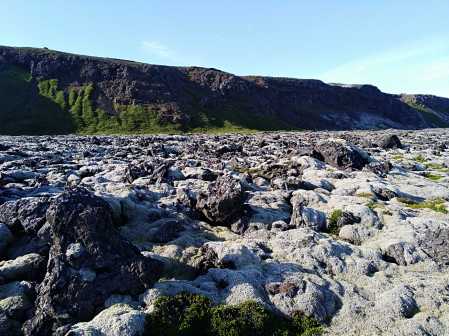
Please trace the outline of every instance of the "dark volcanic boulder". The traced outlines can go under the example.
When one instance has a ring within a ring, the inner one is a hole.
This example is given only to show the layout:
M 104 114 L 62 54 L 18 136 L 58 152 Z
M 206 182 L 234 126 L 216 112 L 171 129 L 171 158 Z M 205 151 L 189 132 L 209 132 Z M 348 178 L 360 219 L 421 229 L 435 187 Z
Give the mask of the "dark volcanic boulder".
M 223 175 L 214 182 L 210 184 L 207 193 L 199 193 L 197 201 L 196 208 L 207 220 L 213 224 L 222 225 L 230 225 L 232 220 L 236 218 L 243 211 L 243 198 L 244 194 L 240 183 L 228 175 Z
M 355 216 L 352 212 L 344 211 L 343 211 L 340 218 L 337 221 L 336 225 L 337 227 L 341 227 L 347 225 L 351 225 L 356 223 L 360 223 L 361 219 L 359 216 Z
M 398 136 L 396 135 L 383 135 L 379 140 L 377 145 L 383 149 L 403 148 L 403 146 Z
M 36 233 L 45 222 L 46 218 L 46 212 L 49 206 L 49 199 L 46 197 L 31 197 L 29 198 L 23 198 L 16 200 L 6 202 L 0 205 L 0 222 L 4 223 L 14 230 L 24 231 L 28 233 Z
M 366 152 L 342 139 L 331 139 L 320 142 L 314 147 L 314 157 L 335 167 L 342 169 L 355 169 L 360 170 L 367 164 L 370 162 L 369 156 Z
M 105 201 L 84 189 L 79 188 L 67 191 L 55 200 L 47 212 L 47 219 L 51 227 L 52 238 L 46 275 L 38 290 L 35 315 L 25 323 L 23 330 L 25 335 L 63 335 L 69 326 L 75 322 L 89 320 L 104 307 L 105 300 L 112 294 L 137 295 L 153 284 L 161 272 L 161 263 L 145 257 L 132 245 L 122 239 L 113 224 L 112 210 Z

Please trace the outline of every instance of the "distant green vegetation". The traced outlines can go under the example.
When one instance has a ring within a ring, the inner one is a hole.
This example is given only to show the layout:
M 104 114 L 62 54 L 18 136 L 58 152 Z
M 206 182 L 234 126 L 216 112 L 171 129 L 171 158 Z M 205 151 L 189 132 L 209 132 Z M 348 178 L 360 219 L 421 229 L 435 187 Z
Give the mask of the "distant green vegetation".
M 425 208 L 430 209 L 434 211 L 446 214 L 448 213 L 448 211 L 444 204 L 446 202 L 445 200 L 441 198 L 437 198 L 420 202 L 415 202 L 409 199 L 405 198 L 398 198 L 398 202 L 399 201 L 407 205 L 407 207 L 415 209 L 423 209 Z
M 449 168 L 448 168 L 441 164 L 437 163 L 428 163 L 427 162 L 426 167 L 441 172 L 446 173 L 444 172 L 449 172 Z
M 73 132 L 75 129 L 71 117 L 53 100 L 40 93 L 41 89 L 37 86 L 36 82 L 32 79 L 29 73 L 20 68 L 11 66 L 0 68 L 0 133 L 7 134 L 45 134 L 66 133 Z M 45 88 L 50 92 L 53 88 Z M 58 99 L 61 98 L 59 94 Z
M 440 175 L 427 172 L 423 174 L 425 175 L 424 176 L 429 179 L 433 181 L 438 181 L 444 177 Z
M 322 327 L 313 319 L 298 313 L 290 320 L 275 314 L 256 302 L 248 301 L 238 305 L 223 305 L 213 306 L 210 300 L 202 296 L 184 293 L 175 296 L 159 298 L 156 302 L 153 312 L 147 316 L 146 335 L 169 336 L 304 336 L 321 335 L 323 331 Z
M 105 111 L 94 107 L 93 101 L 94 85 L 90 84 L 75 88 L 70 88 L 67 97 L 62 90 L 59 90 L 57 80 L 53 79 L 39 82 L 38 86 L 41 95 L 49 98 L 59 106 L 61 110 L 66 111 L 71 118 L 77 132 L 84 134 L 94 134 L 99 133 L 103 134 L 138 133 L 173 132 L 180 131 L 180 125 L 166 123 L 162 123 L 155 112 L 143 106 L 135 105 L 124 106 L 116 105 L 115 109 L 119 112 L 115 115 L 108 115 Z
M 28 72 L 21 68 L 9 66 L 0 69 L 0 133 L 9 134 L 48 134 L 69 133 L 92 134 L 129 134 L 193 132 L 224 133 L 229 132 L 250 133 L 260 130 L 293 130 L 294 128 L 272 116 L 262 116 L 250 113 L 248 114 L 243 102 L 234 102 L 233 105 L 214 110 L 206 110 L 199 105 L 187 112 L 190 120 L 185 124 L 167 122 L 160 119 L 160 113 L 154 106 L 138 105 L 123 105 L 113 104 L 114 113 L 108 113 L 95 105 L 96 97 L 95 84 L 89 83 L 76 87 L 63 88 L 57 79 L 36 80 L 32 78 Z
M 449 124 L 437 116 L 432 110 L 425 106 L 418 103 L 414 100 L 408 98 L 405 102 L 411 107 L 419 111 L 422 115 L 424 119 L 428 122 L 432 124 L 436 127 L 449 127 Z

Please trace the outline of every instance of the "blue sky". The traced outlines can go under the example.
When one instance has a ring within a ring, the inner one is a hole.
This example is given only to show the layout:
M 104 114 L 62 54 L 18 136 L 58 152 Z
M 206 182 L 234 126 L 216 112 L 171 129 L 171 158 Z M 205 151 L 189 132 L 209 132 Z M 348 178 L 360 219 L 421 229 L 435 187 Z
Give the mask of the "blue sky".
M 247 0 L 235 1 L 137 0 L 76 0 L 72 1 L 40 0 L 0 0 L 0 10 L 3 14 L 0 23 L 0 45 L 43 47 L 77 53 L 129 59 L 151 63 L 175 65 L 193 65 L 213 67 L 241 75 L 251 74 L 321 79 L 327 82 L 356 83 L 372 83 L 387 92 L 429 93 L 449 97 L 449 0 L 375 0 L 370 1 L 354 0 Z

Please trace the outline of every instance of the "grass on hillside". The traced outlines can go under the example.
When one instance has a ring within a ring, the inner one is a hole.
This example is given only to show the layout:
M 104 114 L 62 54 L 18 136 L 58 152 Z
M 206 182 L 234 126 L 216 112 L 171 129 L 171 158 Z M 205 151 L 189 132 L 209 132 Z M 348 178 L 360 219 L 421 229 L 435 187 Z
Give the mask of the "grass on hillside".
M 413 100 L 410 100 L 410 99 L 405 101 L 409 106 L 420 112 L 424 119 L 428 122 L 432 124 L 433 126 L 438 127 L 444 128 L 445 127 L 449 127 L 449 124 L 440 118 L 430 109 L 425 106 L 420 104 Z
M 263 116 L 246 113 L 244 102 L 233 102 L 233 106 L 226 106 L 219 109 L 212 109 L 206 110 L 199 105 L 188 112 L 191 121 L 186 125 L 174 124 L 160 120 L 157 107 L 138 105 L 114 105 L 114 110 L 118 113 L 111 115 L 94 105 L 96 92 L 94 84 L 86 84 L 79 87 L 61 88 L 57 79 L 37 80 L 32 78 L 28 72 L 21 68 L 9 66 L 0 71 L 0 99 L 2 106 L 0 113 L 0 132 L 7 134 L 44 134 L 67 133 L 92 134 L 134 134 L 167 133 L 171 134 L 188 133 L 210 133 L 214 134 L 233 133 L 249 134 L 259 131 L 286 130 L 298 130 L 272 116 Z

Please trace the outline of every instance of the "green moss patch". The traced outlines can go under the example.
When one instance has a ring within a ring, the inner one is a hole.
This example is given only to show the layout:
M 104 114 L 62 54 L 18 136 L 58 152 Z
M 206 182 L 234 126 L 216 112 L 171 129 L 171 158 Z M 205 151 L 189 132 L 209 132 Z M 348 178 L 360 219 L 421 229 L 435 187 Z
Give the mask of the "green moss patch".
M 357 197 L 366 198 L 373 198 L 374 196 L 374 194 L 370 192 L 361 192 L 356 194 Z
M 424 208 L 430 209 L 434 211 L 446 214 L 448 213 L 448 211 L 444 204 L 445 200 L 441 198 L 438 198 L 421 202 L 415 202 L 409 199 L 402 198 L 398 198 L 398 202 L 399 201 L 407 205 L 407 207 L 415 209 L 426 209 Z
M 425 163 L 426 161 L 425 157 L 422 155 L 420 154 L 416 156 L 412 159 L 415 161 L 421 163 Z
M 438 181 L 442 178 L 444 177 L 440 175 L 427 172 L 425 174 L 424 172 L 424 176 L 429 179 L 433 181 Z
M 322 327 L 313 319 L 298 313 L 290 320 L 273 313 L 260 304 L 252 301 L 248 301 L 238 305 L 223 305 L 213 306 L 211 301 L 203 296 L 183 293 L 170 297 L 162 297 L 157 300 L 153 312 L 147 316 L 146 335 L 169 336 L 265 336 L 305 336 L 320 335 L 323 331 Z

